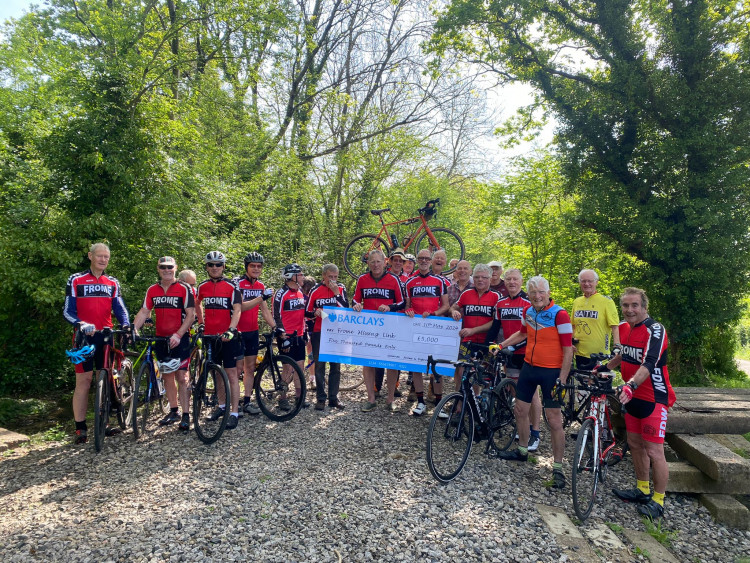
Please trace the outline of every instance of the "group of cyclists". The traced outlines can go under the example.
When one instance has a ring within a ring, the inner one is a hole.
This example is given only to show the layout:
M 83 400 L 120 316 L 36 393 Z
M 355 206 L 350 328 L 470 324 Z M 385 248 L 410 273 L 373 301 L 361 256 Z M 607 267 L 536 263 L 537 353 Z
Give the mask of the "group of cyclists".
M 562 489 L 566 484 L 562 468 L 565 438 L 555 386 L 566 383 L 572 365 L 597 372 L 619 367 L 625 382 L 618 399 L 627 407 L 625 415 L 627 435 L 637 477 L 635 489 L 613 491 L 620 499 L 640 504 L 639 512 L 654 519 L 662 515 L 668 472 L 663 447 L 667 410 L 675 400 L 666 365 L 667 338 L 665 328 L 648 316 L 648 299 L 643 289 L 626 288 L 620 300 L 624 321 L 620 322 L 614 301 L 596 291 L 599 278 L 596 271 L 585 269 L 578 276 L 583 295 L 575 300 L 570 314 L 552 300 L 548 281 L 540 275 L 527 280 L 524 292 L 522 271 L 512 268 L 504 272 L 501 262 L 471 265 L 467 260 L 451 260 L 452 275 L 442 274 L 449 260 L 443 250 L 421 249 L 415 258 L 397 247 L 388 257 L 378 248 L 367 254 L 367 271 L 358 278 L 350 303 L 345 286 L 339 282 L 337 265 L 323 265 L 321 280 L 305 295 L 303 269 L 294 263 L 283 267 L 284 286 L 274 292 L 260 281 L 265 260 L 261 254 L 251 251 L 244 259 L 245 273 L 237 279 L 225 278 L 226 256 L 217 250 L 205 255 L 206 280 L 196 286 L 196 274 L 189 269 L 178 273 L 176 261 L 167 255 L 157 260 L 159 282 L 150 287 L 132 325 L 136 333 L 154 311 L 156 335 L 170 338 L 155 349 L 159 362 L 170 367 L 163 380 L 171 411 L 159 423 L 166 426 L 179 421 L 179 430 L 190 429 L 188 366 L 190 353 L 189 330 L 196 320 L 204 334 L 221 336 L 213 351 L 213 358 L 224 367 L 230 381 L 230 405 L 220 405 L 209 416 L 218 418 L 231 411 L 226 429 L 234 429 L 243 413 L 257 415 L 260 411 L 251 398 L 259 338 L 259 314 L 276 334 L 282 351 L 304 368 L 307 338 L 311 339 L 316 385 L 316 410 L 346 408 L 338 398 L 341 365 L 330 363 L 318 362 L 323 306 L 350 307 L 355 311 L 402 312 L 409 316 L 448 316 L 461 323 L 461 356 L 470 354 L 474 345 L 498 344 L 493 349 L 509 348 L 506 375 L 517 381 L 515 412 L 518 425 L 518 448 L 498 454 L 501 459 L 524 462 L 539 447 L 541 413 L 544 408 L 551 435 L 553 462 L 552 486 Z M 101 366 L 98 342 L 102 329 L 112 327 L 112 313 L 123 328 L 131 326 L 118 281 L 105 273 L 111 255 L 108 246 L 97 242 L 89 250 L 90 269 L 69 277 L 64 310 L 64 318 L 85 334 L 95 350 L 92 357 L 76 366 L 76 387 L 73 400 L 77 444 L 87 441 L 86 408 L 94 365 Z M 371 413 L 377 406 L 376 396 L 386 378 L 388 410 L 396 411 L 395 397 L 401 396 L 398 370 L 381 370 L 366 366 L 362 369 L 368 397 L 360 410 Z M 406 379 L 416 406 L 410 412 L 420 417 L 426 410 L 423 374 L 411 374 Z M 438 375 L 429 381 L 437 404 L 442 397 L 443 383 Z M 603 365 L 591 360 L 590 355 L 610 353 L 613 358 Z M 239 378 L 244 371 L 244 396 L 241 402 Z M 454 378 L 457 389 L 462 375 L 458 369 Z M 649 472 L 653 471 L 654 491 L 650 491 Z

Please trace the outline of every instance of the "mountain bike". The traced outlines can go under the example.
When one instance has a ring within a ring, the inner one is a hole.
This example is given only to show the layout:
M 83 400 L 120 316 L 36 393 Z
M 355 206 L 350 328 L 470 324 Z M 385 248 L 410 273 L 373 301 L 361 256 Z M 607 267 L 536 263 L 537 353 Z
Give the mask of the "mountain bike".
M 576 380 L 577 385 L 558 385 L 557 396 L 564 389 L 582 389 L 589 393 L 589 407 L 578 434 L 572 461 L 572 494 L 575 513 L 581 520 L 585 520 L 591 513 L 596 497 L 599 482 L 605 481 L 609 466 L 613 464 L 610 458 L 618 445 L 611 422 L 608 398 L 618 396 L 618 390 L 612 387 L 614 373 L 597 373 L 590 371 L 577 370 L 571 373 L 570 377 Z
M 432 475 L 441 483 L 448 483 L 459 475 L 465 465 L 474 443 L 486 439 L 485 454 L 492 458 L 500 451 L 506 450 L 513 442 L 516 432 L 514 412 L 516 385 L 512 379 L 499 377 L 496 363 L 501 361 L 498 357 L 486 362 L 480 354 L 475 354 L 470 359 L 457 361 L 428 358 L 427 367 L 434 375 L 436 365 L 440 363 L 464 368 L 460 390 L 449 394 L 442 399 L 435 409 L 428 428 L 426 452 L 428 466 Z M 474 391 L 481 388 L 478 396 Z
M 135 387 L 131 361 L 125 357 L 123 341 L 119 347 L 112 344 L 113 336 L 118 335 L 126 339 L 130 332 L 126 330 L 115 330 L 107 328 L 97 332 L 103 333 L 104 343 L 103 363 L 104 367 L 97 372 L 94 408 L 94 445 L 97 452 L 101 451 L 108 426 L 110 417 L 114 414 L 121 430 L 126 429 L 133 412 L 132 407 Z M 79 330 L 77 338 L 86 338 Z M 79 341 L 76 346 L 81 346 Z
M 450 229 L 444 228 L 429 228 L 428 221 L 436 216 L 439 198 L 427 202 L 425 206 L 418 210 L 418 216 L 386 223 L 382 215 L 392 210 L 388 208 L 371 210 L 371 214 L 377 216 L 381 224 L 378 234 L 360 234 L 351 239 L 347 244 L 344 251 L 344 266 L 348 273 L 355 279 L 367 271 L 367 259 L 369 252 L 375 249 L 381 249 L 387 258 L 396 247 L 402 247 L 406 253 L 413 247 L 413 254 L 417 254 L 421 250 L 426 248 L 433 252 L 439 249 L 445 250 L 449 261 L 454 258 L 461 260 L 465 257 L 465 248 L 464 243 L 459 235 Z M 419 223 L 416 229 L 399 239 L 397 234 L 389 231 L 389 227 L 410 225 Z M 447 268 L 442 274 L 448 274 L 456 268 Z
M 305 403 L 306 393 L 306 383 L 304 373 L 295 360 L 288 356 L 274 352 L 274 342 L 273 333 L 263 333 L 260 337 L 256 368 L 255 383 L 255 390 L 257 403 L 262 412 L 270 419 L 276 421 L 287 421 L 297 415 Z
M 138 359 L 140 365 L 136 379 L 135 389 L 138 391 L 134 394 L 132 410 L 132 425 L 134 437 L 137 441 L 141 433 L 145 433 L 148 420 L 152 410 L 165 414 L 170 410 L 164 395 L 164 386 L 157 362 L 152 348 L 156 342 L 169 342 L 169 337 L 145 336 L 134 336 L 133 341 L 147 343 Z
M 191 388 L 193 399 L 193 420 L 194 428 L 199 439 L 206 444 L 210 444 L 218 440 L 224 431 L 230 415 L 230 390 L 228 377 L 223 367 L 213 362 L 213 348 L 222 345 L 221 335 L 208 335 L 198 332 L 193 339 L 193 348 L 202 346 L 203 350 L 201 362 L 191 370 L 190 376 Z M 220 405 L 224 405 L 223 413 L 218 410 Z M 216 346 L 204 345 L 212 342 Z

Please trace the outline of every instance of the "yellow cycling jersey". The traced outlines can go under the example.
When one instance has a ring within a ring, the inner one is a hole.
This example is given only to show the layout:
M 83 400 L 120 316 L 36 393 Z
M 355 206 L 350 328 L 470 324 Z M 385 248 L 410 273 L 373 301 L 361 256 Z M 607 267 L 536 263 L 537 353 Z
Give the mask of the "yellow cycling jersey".
M 571 318 L 573 326 L 573 338 L 578 340 L 576 355 L 588 357 L 595 353 L 608 353 L 611 345 L 611 327 L 620 324 L 616 306 L 613 299 L 595 292 L 591 297 L 580 296 L 574 300 Z

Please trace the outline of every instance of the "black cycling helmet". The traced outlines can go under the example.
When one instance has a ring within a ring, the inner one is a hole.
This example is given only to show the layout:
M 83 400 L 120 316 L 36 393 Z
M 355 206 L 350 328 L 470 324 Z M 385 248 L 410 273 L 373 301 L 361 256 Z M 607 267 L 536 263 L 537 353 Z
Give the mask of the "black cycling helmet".
M 284 267 L 282 271 L 282 275 L 285 280 L 291 280 L 294 276 L 303 272 L 302 267 L 295 263 L 291 263 Z
M 247 266 L 251 263 L 257 263 L 264 264 L 265 261 L 263 255 L 257 252 L 249 252 L 244 258 L 244 265 L 247 270 Z
M 225 265 L 226 261 L 226 257 L 222 252 L 218 251 L 210 251 L 206 256 L 204 260 L 205 263 L 214 263 L 219 262 Z

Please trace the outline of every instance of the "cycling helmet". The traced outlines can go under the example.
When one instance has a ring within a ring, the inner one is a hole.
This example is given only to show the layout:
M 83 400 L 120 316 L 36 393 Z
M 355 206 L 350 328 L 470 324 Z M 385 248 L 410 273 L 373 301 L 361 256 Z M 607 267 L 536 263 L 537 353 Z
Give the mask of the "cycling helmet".
M 406 254 L 405 256 L 406 260 L 416 263 L 416 257 L 412 254 Z
M 86 345 L 80 348 L 70 350 L 66 350 L 66 354 L 72 363 L 77 365 L 86 361 L 94 356 L 95 349 L 95 345 Z
M 204 261 L 205 263 L 218 262 L 225 264 L 226 262 L 226 257 L 222 252 L 218 251 L 210 251 L 206 256 Z
M 303 272 L 302 267 L 295 263 L 291 263 L 293 264 L 289 264 L 283 268 L 282 275 L 285 280 L 291 280 L 294 276 Z
M 163 361 L 159 362 L 159 368 L 162 374 L 166 374 L 173 373 L 179 369 L 181 362 L 179 358 L 168 358 Z
M 244 261 L 245 269 L 251 263 L 257 263 L 264 264 L 265 261 L 263 255 L 257 252 L 250 252 L 244 257 Z

